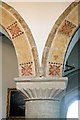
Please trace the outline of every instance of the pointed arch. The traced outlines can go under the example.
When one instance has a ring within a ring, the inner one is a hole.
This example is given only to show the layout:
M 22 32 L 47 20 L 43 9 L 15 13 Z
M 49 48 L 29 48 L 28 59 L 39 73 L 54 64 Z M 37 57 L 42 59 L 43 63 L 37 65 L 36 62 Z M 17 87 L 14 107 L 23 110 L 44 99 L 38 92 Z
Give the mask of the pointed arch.
M 55 76 L 62 76 L 62 72 L 64 60 L 65 54 L 68 47 L 70 41 L 77 28 L 79 27 L 79 15 L 78 11 L 79 13 L 80 2 L 73 2 L 64 12 L 58 19 L 52 29 L 49 35 L 46 43 L 45 46 L 43 53 L 42 60 L 43 75 L 46 76 L 52 77 Z
M 1 18 L 0 20 L 0 24 L 5 30 L 8 34 L 14 46 L 16 52 L 18 63 L 19 72 L 19 76 L 34 76 L 38 75 L 39 70 L 39 66 L 38 55 L 36 46 L 32 35 L 30 30 L 28 26 L 23 19 L 16 10 L 7 4 L 3 2 L 0 2 L 0 14 Z

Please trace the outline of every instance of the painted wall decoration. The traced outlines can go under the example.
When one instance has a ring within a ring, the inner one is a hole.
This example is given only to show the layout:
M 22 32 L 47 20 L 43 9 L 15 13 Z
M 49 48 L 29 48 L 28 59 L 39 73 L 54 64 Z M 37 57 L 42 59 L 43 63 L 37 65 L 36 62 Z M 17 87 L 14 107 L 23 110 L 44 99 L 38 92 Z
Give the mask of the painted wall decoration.
M 22 32 L 18 26 L 18 24 L 16 20 L 14 23 L 7 27 L 7 28 L 10 32 L 12 36 L 11 39 L 13 39 L 23 34 L 25 32 Z
M 59 31 L 61 33 L 65 35 L 70 37 L 72 34 L 73 29 L 76 27 L 74 24 L 67 20 L 65 20 Z
M 61 68 L 62 64 L 57 63 L 49 62 L 49 68 L 48 75 L 52 77 L 53 76 L 59 76 L 61 73 Z
M 33 62 L 28 62 L 30 63 L 26 63 L 20 64 L 21 68 L 21 75 L 24 76 L 32 76 L 33 75 L 32 66 L 33 66 Z
M 58 19 L 52 29 L 50 33 L 46 42 L 42 57 L 42 63 L 40 67 L 39 60 L 36 45 L 34 41 L 33 37 L 30 30 L 27 25 L 22 18 L 13 8 L 6 4 L 2 2 L 2 5 L 0 5 L 0 16 L 2 16 L 2 19 L 0 19 L 0 24 L 7 32 L 8 33 L 15 48 L 16 53 L 18 61 L 19 71 L 19 76 L 43 76 L 41 75 L 46 76 L 52 77 L 55 76 L 62 76 L 63 65 L 64 61 L 65 54 L 71 38 L 75 32 L 79 25 L 78 17 L 78 13 L 79 7 L 80 2 L 73 2 L 64 12 Z M 42 75 L 39 74 L 41 73 Z M 41 71 L 42 69 L 42 73 Z
M 78 14 L 80 6 L 80 2 L 73 2 L 63 13 L 58 19 L 52 29 L 50 33 L 46 42 L 45 47 L 43 52 L 42 61 L 43 75 L 46 76 L 52 77 L 54 76 L 58 76 L 58 77 L 62 76 L 63 68 L 64 60 L 67 49 L 72 37 L 76 30 L 79 26 L 80 23 Z
M 12 42 L 14 46 L 18 62 L 19 72 L 19 76 L 36 76 L 38 73 L 39 66 L 38 57 L 36 45 L 34 41 L 33 37 L 30 30 L 28 26 L 23 19 L 15 9 L 3 2 L 2 3 L 1 5 L 0 3 L 0 15 L 2 18 L 0 20 L 0 24 L 5 30 L 8 34 L 11 39 Z M 28 62 L 32 62 L 31 65 L 28 65 L 24 66 L 21 64 L 26 63 L 30 63 Z M 34 48 L 34 53 L 33 51 Z

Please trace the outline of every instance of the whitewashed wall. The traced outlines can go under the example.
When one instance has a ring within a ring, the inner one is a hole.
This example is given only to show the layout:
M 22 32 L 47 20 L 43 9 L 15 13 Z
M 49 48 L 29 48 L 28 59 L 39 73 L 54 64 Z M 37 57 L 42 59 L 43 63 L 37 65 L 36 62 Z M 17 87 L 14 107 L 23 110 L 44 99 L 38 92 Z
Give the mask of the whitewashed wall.
M 0 71 L 0 100 L 3 100 L 1 101 L 0 102 L 0 110 L 1 108 L 0 113 L 0 117 L 2 116 L 4 119 L 6 116 L 6 107 L 7 103 L 6 105 L 7 101 L 7 88 L 13 88 L 15 87 L 15 83 L 13 79 L 13 78 L 18 76 L 18 74 L 17 61 L 14 48 L 10 40 L 8 39 L 4 36 L 3 38 L 2 36 L 2 41 L 0 38 L 0 46 L 1 44 L 1 40 L 2 42 L 2 74 Z M 1 64 L 1 56 L 0 57 L 0 66 Z M 1 55 L 1 51 L 0 50 L 0 55 Z M 2 80 L 1 78 L 2 75 Z M 1 70 L 1 66 L 0 68 Z M 2 86 L 2 90 L 1 88 Z M 2 105 L 2 109 L 1 107 Z

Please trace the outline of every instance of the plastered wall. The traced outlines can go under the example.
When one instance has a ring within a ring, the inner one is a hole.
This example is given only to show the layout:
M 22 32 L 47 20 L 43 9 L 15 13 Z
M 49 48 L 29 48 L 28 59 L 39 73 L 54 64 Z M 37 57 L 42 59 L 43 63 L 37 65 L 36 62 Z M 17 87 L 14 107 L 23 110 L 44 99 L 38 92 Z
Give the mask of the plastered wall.
M 1 87 L 0 88 L 0 100 L 1 98 L 0 103 L 0 110 L 1 108 L 0 113 L 0 118 L 6 118 L 6 114 L 7 100 L 7 89 L 10 88 L 15 88 L 15 83 L 13 79 L 14 78 L 17 76 L 18 76 L 18 65 L 16 56 L 14 47 L 13 46 L 13 45 L 9 39 L 4 36 L 1 38 L 0 39 L 0 46 L 2 41 L 2 74 L 0 71 L 0 78 L 2 75 L 2 79 L 0 79 L 0 83 Z M 1 65 L 1 60 L 0 63 Z M 1 89 L 2 87 L 2 91 Z M 1 107 L 2 105 L 2 109 Z

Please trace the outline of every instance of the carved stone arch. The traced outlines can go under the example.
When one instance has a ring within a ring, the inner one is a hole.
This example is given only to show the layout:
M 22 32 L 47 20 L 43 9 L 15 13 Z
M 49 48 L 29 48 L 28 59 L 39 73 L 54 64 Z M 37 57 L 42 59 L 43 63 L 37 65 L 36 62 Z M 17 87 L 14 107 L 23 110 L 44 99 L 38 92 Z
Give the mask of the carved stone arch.
M 8 34 L 14 46 L 16 52 L 18 63 L 19 72 L 19 76 L 37 76 L 39 71 L 39 66 L 38 55 L 35 43 L 33 37 L 29 28 L 23 19 L 15 9 L 3 2 L 0 2 L 0 14 L 1 18 L 0 20 L 0 24 L 5 30 Z
M 62 76 L 62 72 L 64 60 L 65 54 L 68 47 L 70 41 L 77 28 L 79 27 L 79 12 L 80 2 L 73 2 L 64 12 L 58 19 L 52 29 L 49 35 L 46 43 L 45 46 L 43 53 L 42 60 L 43 76 L 47 76 L 51 77 L 56 76 Z

